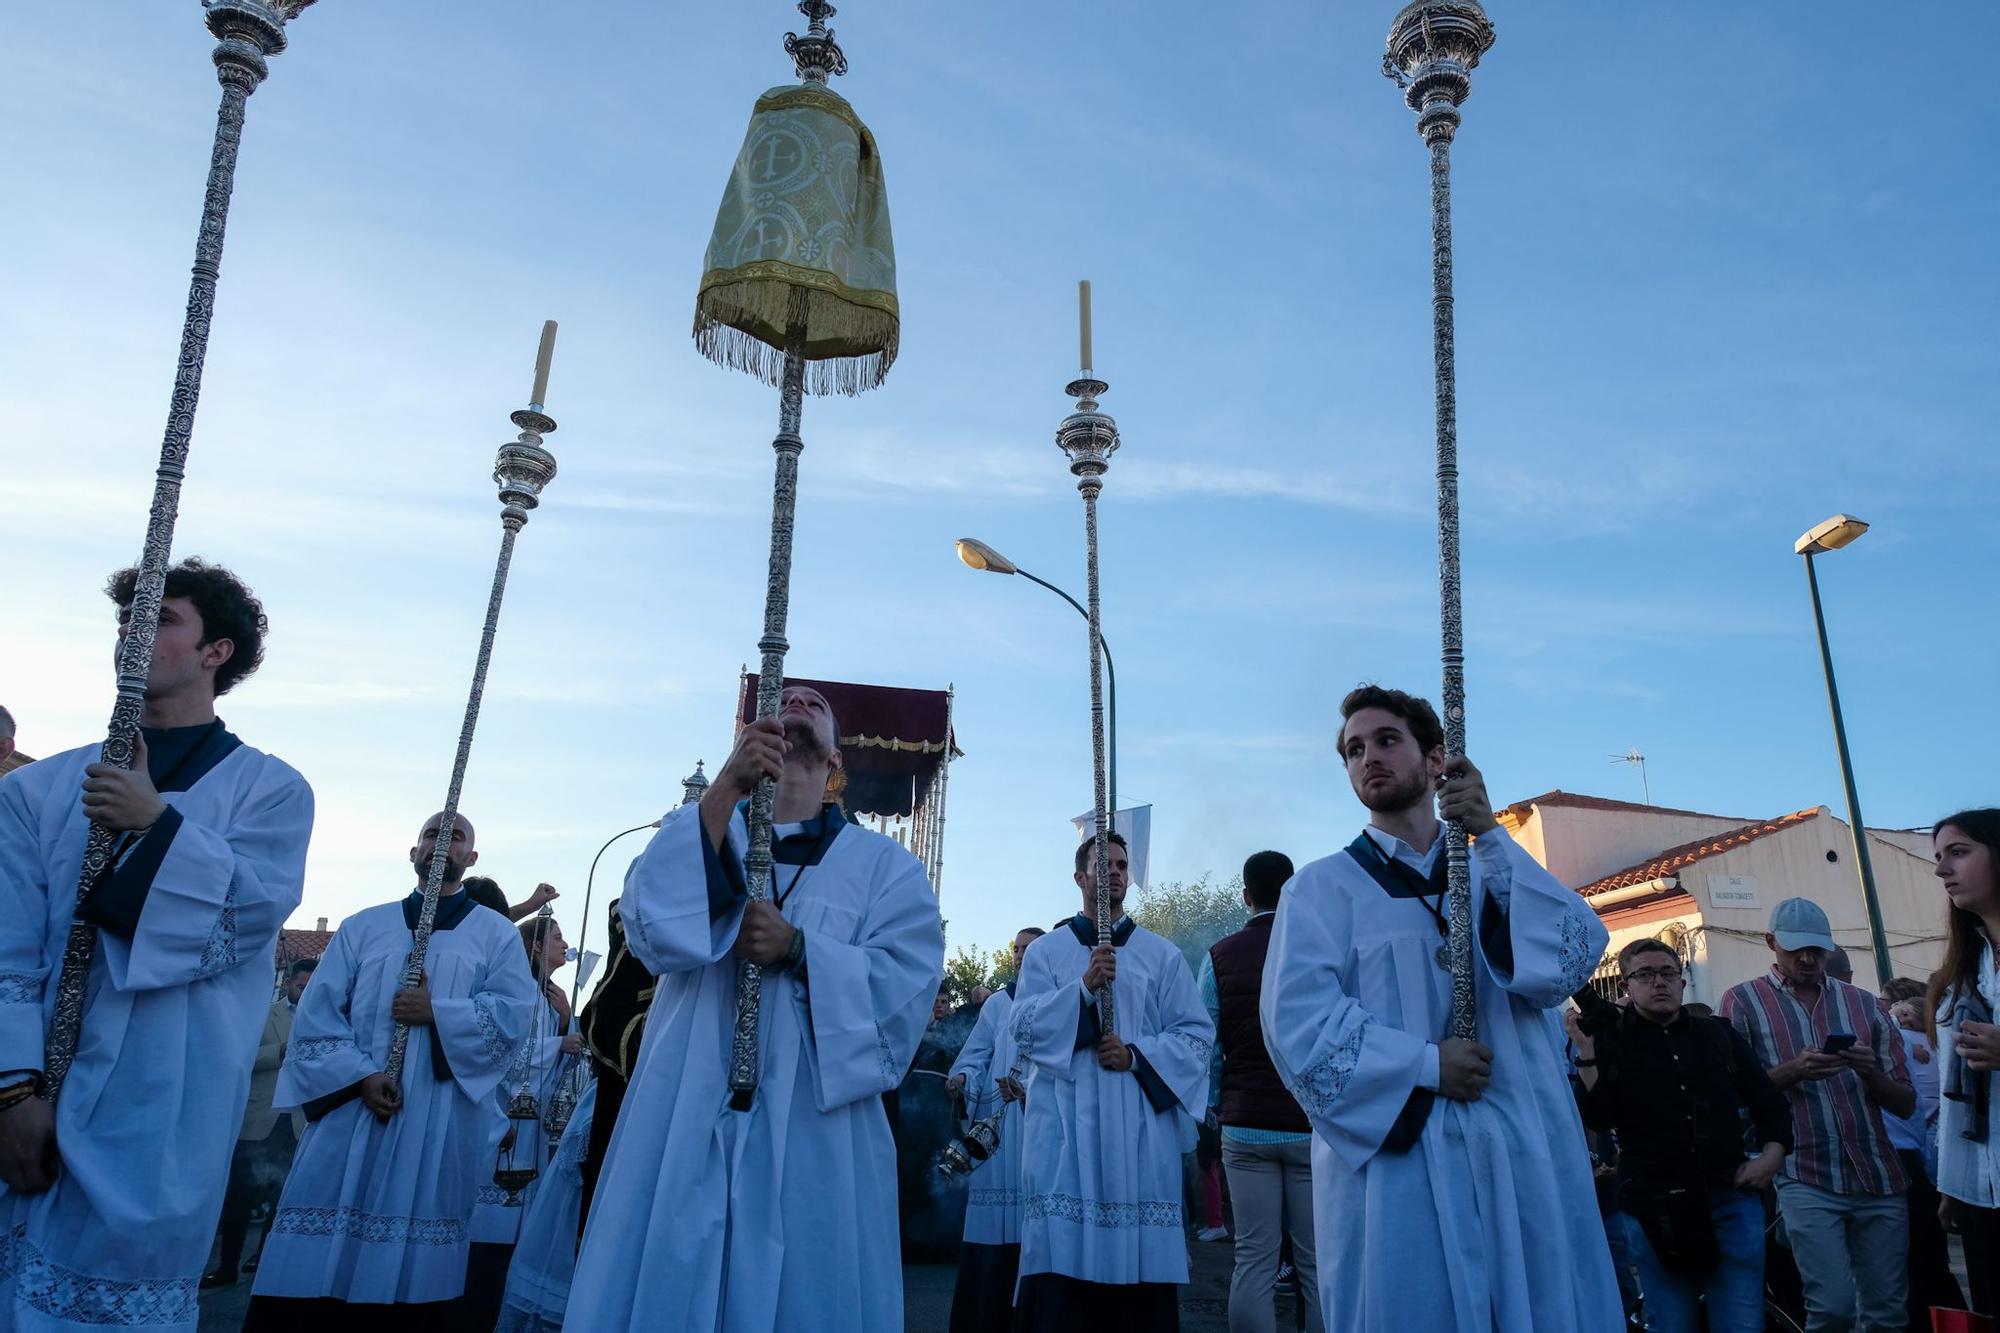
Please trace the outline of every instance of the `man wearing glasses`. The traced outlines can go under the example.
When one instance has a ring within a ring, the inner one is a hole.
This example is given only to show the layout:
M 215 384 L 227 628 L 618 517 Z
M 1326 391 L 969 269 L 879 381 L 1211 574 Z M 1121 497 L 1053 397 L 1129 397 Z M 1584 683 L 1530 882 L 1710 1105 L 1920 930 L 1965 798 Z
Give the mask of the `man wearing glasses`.
M 1761 1333 L 1764 1213 L 1760 1193 L 1772 1181 L 1793 1141 L 1788 1107 L 1746 1042 L 1726 1021 L 1689 1013 L 1682 1004 L 1685 980 L 1676 952 L 1657 939 L 1641 939 L 1624 946 L 1619 955 L 1621 981 L 1630 1003 L 1621 1010 L 1604 1004 L 1571 1031 L 1577 1047 L 1583 1119 L 1592 1130 L 1617 1134 L 1617 1225 L 1639 1270 L 1647 1327 L 1653 1333 L 1692 1333 L 1700 1326 L 1697 1302 L 1705 1298 L 1710 1333 Z M 1763 1150 L 1746 1160 L 1744 1122 L 1747 1117 Z

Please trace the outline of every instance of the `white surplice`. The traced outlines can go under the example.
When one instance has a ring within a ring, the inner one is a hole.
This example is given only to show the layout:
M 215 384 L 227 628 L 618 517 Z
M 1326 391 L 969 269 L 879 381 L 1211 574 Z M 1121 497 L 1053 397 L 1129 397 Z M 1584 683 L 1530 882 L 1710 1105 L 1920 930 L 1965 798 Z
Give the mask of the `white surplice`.
M 743 915 L 742 899 L 711 901 L 707 844 L 696 805 L 672 813 L 628 874 L 619 906 L 631 952 L 657 979 L 640 1054 L 596 1190 L 572 1289 L 568 1326 L 597 1333 L 653 1329 L 883 1333 L 903 1326 L 896 1159 L 880 1094 L 899 1087 L 926 1027 L 942 970 L 943 942 L 938 905 L 920 863 L 890 838 L 843 823 L 815 866 L 779 864 L 774 872 L 786 919 L 806 932 L 804 973 L 766 969 L 762 991 L 759 1084 L 750 1110 L 731 1110 L 728 1077 L 738 963 L 731 951 Z M 747 837 L 740 809 L 730 822 L 727 855 L 739 863 Z
M 582 1165 L 595 1112 L 597 1085 L 592 1079 L 583 1091 L 552 1159 L 544 1169 L 531 1202 L 524 1209 L 518 1240 L 507 1275 L 503 1308 L 495 1333 L 554 1333 L 563 1328 L 576 1259 L 583 1187 Z
M 162 793 L 179 821 L 151 883 L 132 939 L 100 930 L 77 1051 L 55 1111 L 61 1176 L 48 1192 L 17 1196 L 0 1184 L 0 1331 L 101 1327 L 192 1331 L 198 1318 L 197 1289 L 219 1212 L 259 1039 L 273 995 L 272 959 L 278 930 L 299 901 L 313 810 L 311 789 L 292 768 L 270 756 L 240 744 L 183 791 Z M 0 781 L 0 1070 L 40 1070 L 89 827 L 79 804 L 83 769 L 100 755 L 95 745 L 29 764 Z
M 502 914 L 474 905 L 454 927 L 431 935 L 425 966 L 435 1025 L 412 1029 L 401 1080 L 402 1108 L 384 1124 L 354 1096 L 309 1125 L 298 1149 L 259 1264 L 254 1291 L 259 1296 L 335 1298 L 358 1303 L 423 1303 L 451 1299 L 462 1292 L 467 1267 L 469 1224 L 479 1183 L 492 1177 L 487 1134 L 493 1093 L 514 1061 L 539 996 L 515 927 Z M 413 939 L 401 901 L 368 908 L 343 921 L 302 997 L 274 1101 L 281 1109 L 342 1092 L 385 1066 L 394 1029 L 390 1008 Z M 441 1043 L 452 1077 L 441 1082 L 433 1072 L 432 1036 Z
M 1445 1035 L 1450 1005 L 1450 975 L 1437 959 L 1441 935 L 1423 900 L 1391 896 L 1347 850 L 1303 867 L 1283 890 L 1264 975 L 1260 1010 L 1267 1048 L 1280 1075 L 1312 1120 L 1315 1218 L 1323 1315 L 1329 1333 L 1396 1333 L 1410 1329 L 1475 1329 L 1507 1333 L 1594 1333 L 1622 1327 L 1622 1315 L 1581 1128 L 1551 1011 L 1588 982 L 1604 951 L 1608 934 L 1588 905 L 1497 828 L 1473 843 L 1473 918 L 1476 934 L 1490 898 L 1504 913 L 1491 949 L 1475 944 L 1478 1041 L 1493 1051 L 1492 1083 L 1474 1103 L 1436 1097 L 1414 1145 L 1401 1153 L 1382 1146 L 1406 1104 L 1436 1068 L 1429 1047 Z M 1441 836 L 1424 856 L 1390 835 L 1370 831 L 1379 847 L 1425 877 L 1443 852 Z
M 1175 944 L 1136 926 L 1117 946 L 1118 971 L 1114 985 L 1115 1031 L 1139 1055 L 1131 1071 L 1113 1073 L 1099 1065 L 1095 1039 L 1095 1007 L 1086 1005 L 1082 979 L 1091 950 L 1067 923 L 1036 939 L 1025 953 L 1010 1024 L 1014 1040 L 1036 1068 L 1022 1139 L 1025 1185 L 1020 1276 L 1051 1272 L 1099 1284 L 1184 1283 L 1188 1280 L 1181 1155 L 1192 1148 L 1198 1118 L 1204 1111 L 1214 1030 L 1186 961 Z M 1156 1107 L 1141 1078 L 1149 1070 L 1165 1103 Z
M 1022 1181 L 1021 1137 L 1024 1111 L 1022 1102 L 1005 1103 L 997 1147 L 990 1158 L 977 1166 L 969 1177 L 963 1239 L 972 1244 L 1017 1245 L 1021 1239 Z M 993 992 L 983 1004 L 973 1029 L 948 1072 L 950 1076 L 965 1075 L 964 1093 L 970 1119 L 982 1119 L 1003 1108 L 998 1083 L 1011 1074 L 1025 1087 L 1033 1078 L 1033 1068 L 1025 1062 L 1015 1071 L 1018 1050 L 1010 1025 L 1015 996 L 1008 989 Z

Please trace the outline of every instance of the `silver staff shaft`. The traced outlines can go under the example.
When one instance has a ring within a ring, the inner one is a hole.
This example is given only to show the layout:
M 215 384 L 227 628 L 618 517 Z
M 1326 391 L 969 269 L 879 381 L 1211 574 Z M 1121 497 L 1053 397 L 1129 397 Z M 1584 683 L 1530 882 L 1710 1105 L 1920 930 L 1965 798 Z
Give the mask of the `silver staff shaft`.
M 1431 143 L 1437 487 L 1443 723 L 1446 754 L 1457 758 L 1466 752 L 1465 676 L 1461 590 L 1448 138 L 1434 138 Z M 1473 969 L 1469 848 L 1462 826 L 1454 819 L 1443 824 L 1447 865 L 1448 958 L 1452 993 L 1451 1036 L 1474 1038 L 1477 1022 Z
M 284 25 L 303 6 L 267 5 L 256 0 L 227 0 L 208 9 L 205 22 L 218 42 L 213 58 L 222 91 L 169 412 L 126 634 L 119 651 L 116 696 L 100 760 L 121 768 L 131 765 L 158 624 L 182 484 L 198 403 L 247 101 L 268 73 L 267 58 L 286 49 Z M 79 875 L 71 924 L 57 982 L 55 1006 L 45 1047 L 41 1096 L 54 1102 L 71 1067 L 80 1037 L 86 989 L 96 950 L 98 929 L 86 916 L 97 887 L 110 869 L 117 841 L 114 830 L 92 823 Z
M 1389 36 L 1383 71 L 1404 90 L 1406 103 L 1418 113 L 1417 128 L 1429 148 L 1432 216 L 1436 455 L 1443 722 L 1445 753 L 1454 758 L 1465 755 L 1466 722 L 1458 483 L 1452 238 L 1449 147 L 1461 120 L 1459 108 L 1470 92 L 1470 71 L 1493 43 L 1494 31 L 1477 0 L 1414 0 L 1396 15 Z M 1469 850 L 1462 825 L 1447 819 L 1443 828 L 1447 857 L 1447 956 L 1452 994 L 1449 1030 L 1453 1037 L 1474 1038 L 1477 1026 L 1473 965 Z
M 1107 835 L 1107 754 L 1104 721 L 1103 661 L 1100 627 L 1100 592 L 1098 558 L 1097 500 L 1102 478 L 1094 474 L 1079 482 L 1085 505 L 1087 563 L 1087 590 L 1093 767 L 1095 911 L 1098 944 L 1112 943 L 1113 922 L 1109 881 L 1109 855 L 1111 844 Z M 1102 1034 L 1109 1035 L 1115 1031 L 1114 985 L 1107 982 L 1098 993 L 1098 1015 Z
M 1093 772 L 1092 785 L 1096 925 L 1098 944 L 1110 944 L 1112 937 L 1107 798 L 1107 753 L 1104 710 L 1104 654 L 1101 627 L 1097 519 L 1097 502 L 1110 457 L 1121 445 L 1114 420 L 1099 410 L 1098 397 L 1109 388 L 1087 365 L 1064 391 L 1077 400 L 1076 410 L 1063 419 L 1057 431 L 1057 445 L 1066 455 L 1085 509 L 1089 654 Z M 1113 985 L 1106 985 L 1099 990 L 1098 1004 L 1100 1028 L 1107 1036 L 1114 1031 Z
M 516 537 L 526 514 L 519 523 L 503 519 L 504 529 L 471 686 L 463 719 L 439 833 L 426 872 L 421 910 L 413 935 L 413 944 L 399 983 L 404 990 L 423 984 L 427 954 L 451 847 L 460 797 L 476 727 Z M 394 1029 L 385 1071 L 400 1088 L 410 1026 L 399 1022 Z
M 556 475 L 556 460 L 543 445 L 543 437 L 555 431 L 556 423 L 543 412 L 541 402 L 535 400 L 528 408 L 514 412 L 509 419 L 521 430 L 518 438 L 499 449 L 494 474 L 500 500 L 503 533 L 438 836 L 426 872 L 421 909 L 400 985 L 405 990 L 423 984 L 425 962 L 447 864 L 463 783 L 478 719 L 516 538 L 539 501 L 540 492 Z M 407 1024 L 396 1024 L 384 1073 L 400 1088 L 410 1030 Z M 554 321 L 544 324 L 541 359 L 545 365 L 555 336 Z M 544 375 L 537 373 L 536 394 L 539 399 Z
M 760 648 L 757 720 L 774 718 L 779 711 L 783 680 L 799 455 L 804 447 L 800 431 L 805 370 L 806 294 L 803 288 L 792 288 L 781 385 L 780 426 L 774 441 L 775 472 L 764 627 Z M 738 966 L 736 1022 L 732 1040 L 729 1082 L 733 1110 L 749 1110 L 759 1081 L 759 1045 L 763 968 L 746 958 Z M 752 791 L 748 821 L 748 844 L 744 865 L 749 900 L 764 901 L 771 897 L 772 817 L 777 783 L 765 778 Z

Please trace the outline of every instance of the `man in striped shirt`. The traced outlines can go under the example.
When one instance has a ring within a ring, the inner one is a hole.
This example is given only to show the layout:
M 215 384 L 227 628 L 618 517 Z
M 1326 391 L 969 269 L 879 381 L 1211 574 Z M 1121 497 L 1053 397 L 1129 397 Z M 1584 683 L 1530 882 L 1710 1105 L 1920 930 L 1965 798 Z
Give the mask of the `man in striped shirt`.
M 1795 1144 L 1776 1183 L 1779 1205 L 1806 1294 L 1809 1330 L 1887 1331 L 1905 1328 L 1907 1285 L 1907 1183 L 1882 1117 L 1907 1115 L 1916 1103 L 1901 1039 L 1872 996 L 1825 974 L 1824 959 L 1836 948 L 1825 912 L 1807 898 L 1790 898 L 1776 905 L 1765 940 L 1775 956 L 1772 972 L 1734 986 L 1724 997 L 1721 1011 L 1746 1039 L 1791 1107 Z

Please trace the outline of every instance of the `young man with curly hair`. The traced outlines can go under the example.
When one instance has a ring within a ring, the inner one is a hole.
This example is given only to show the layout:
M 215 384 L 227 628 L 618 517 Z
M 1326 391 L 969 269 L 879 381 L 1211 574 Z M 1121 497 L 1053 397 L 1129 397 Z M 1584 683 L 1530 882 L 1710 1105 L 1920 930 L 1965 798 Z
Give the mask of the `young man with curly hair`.
M 271 997 L 270 963 L 279 929 L 299 901 L 314 807 L 310 787 L 290 766 L 239 741 L 215 714 L 215 700 L 257 669 L 268 624 L 258 599 L 228 570 L 190 558 L 168 571 L 132 767 L 105 765 L 96 744 L 55 755 L 0 778 L 0 1284 L 0 1329 L 117 1326 L 193 1330 L 198 1318 L 196 1291 L 222 1204 L 228 1167 Z M 78 1047 L 58 1102 L 37 1095 L 84 851 L 93 820 L 117 835 L 115 859 L 92 893 L 84 915 L 97 933 Z M 137 571 L 113 574 L 106 591 L 119 608 L 119 638 L 127 633 Z

